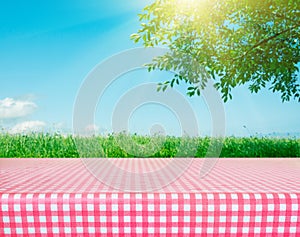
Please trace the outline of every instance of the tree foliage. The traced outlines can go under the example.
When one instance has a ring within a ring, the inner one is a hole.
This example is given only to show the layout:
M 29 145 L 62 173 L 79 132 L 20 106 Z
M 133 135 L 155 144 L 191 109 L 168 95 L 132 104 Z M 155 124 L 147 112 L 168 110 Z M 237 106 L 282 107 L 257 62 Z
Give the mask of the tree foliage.
M 266 87 L 274 92 L 279 92 L 283 101 L 287 101 L 293 98 L 300 101 L 299 68 L 300 56 L 300 0 L 266 0 L 262 1 L 246 0 L 155 0 L 152 4 L 145 7 L 139 17 L 141 24 L 141 29 L 130 37 L 136 42 L 142 42 L 145 47 L 164 46 L 169 48 L 168 53 L 153 59 L 153 62 L 147 65 L 150 71 L 155 69 L 164 70 L 172 70 L 177 73 L 173 79 L 160 84 L 160 89 L 164 90 L 169 86 L 173 87 L 175 83 L 185 82 L 189 83 L 188 95 L 200 94 L 201 88 L 205 88 L 208 78 L 213 79 L 216 87 L 220 90 L 225 101 L 232 97 L 231 91 L 235 86 L 247 84 L 251 92 L 257 93 L 260 89 Z

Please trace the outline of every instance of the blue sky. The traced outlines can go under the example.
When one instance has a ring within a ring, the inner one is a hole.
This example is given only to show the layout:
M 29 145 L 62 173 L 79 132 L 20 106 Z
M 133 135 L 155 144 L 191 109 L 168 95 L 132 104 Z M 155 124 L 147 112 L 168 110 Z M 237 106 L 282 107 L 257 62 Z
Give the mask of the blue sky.
M 27 1 L 2 1 L 0 5 L 0 126 L 12 131 L 18 131 L 26 127 L 68 131 L 72 130 L 73 109 L 77 94 L 84 80 L 88 74 L 98 63 L 115 54 L 131 48 L 138 47 L 129 39 L 130 35 L 138 30 L 139 24 L 137 15 L 145 5 L 152 1 L 143 1 L 137 0 L 129 1 L 113 0 L 109 1 L 83 0 L 68 1 L 64 0 L 45 1 L 29 0 Z M 300 104 L 295 101 L 282 103 L 279 95 L 265 90 L 257 94 L 252 94 L 245 88 L 234 89 L 233 99 L 224 105 L 226 117 L 226 135 L 245 136 L 259 134 L 284 133 L 300 133 Z M 146 70 L 131 72 L 121 76 L 104 96 L 95 113 L 95 125 L 100 132 L 111 132 L 111 119 L 109 115 L 113 109 L 113 102 L 117 101 L 120 95 L 141 83 L 150 82 L 157 82 L 171 76 L 171 73 L 155 72 L 150 74 Z M 128 123 L 130 132 L 147 134 L 153 124 L 159 124 L 165 129 L 167 134 L 176 135 L 180 134 L 180 123 L 171 110 L 155 104 L 148 104 L 134 111 Z M 210 113 L 202 98 L 187 98 L 197 116 L 201 134 L 209 134 L 211 129 Z M 177 89 L 184 94 L 184 84 Z

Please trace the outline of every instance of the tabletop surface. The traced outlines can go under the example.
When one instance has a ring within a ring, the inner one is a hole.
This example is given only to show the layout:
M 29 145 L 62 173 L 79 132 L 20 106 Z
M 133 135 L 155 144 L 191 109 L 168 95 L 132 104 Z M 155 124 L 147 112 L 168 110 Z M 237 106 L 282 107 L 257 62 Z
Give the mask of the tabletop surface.
M 294 158 L 241 158 L 203 159 L 180 160 L 185 163 L 176 164 L 173 159 L 109 159 L 109 161 L 102 159 L 24 159 L 14 159 L 2 158 L 0 162 L 0 193 L 109 193 L 128 192 L 137 190 L 141 192 L 166 193 L 260 193 L 300 193 L 300 159 Z M 182 172 L 174 173 L 181 168 Z M 205 168 L 208 163 L 210 167 Z M 133 186 L 139 188 L 134 190 Z

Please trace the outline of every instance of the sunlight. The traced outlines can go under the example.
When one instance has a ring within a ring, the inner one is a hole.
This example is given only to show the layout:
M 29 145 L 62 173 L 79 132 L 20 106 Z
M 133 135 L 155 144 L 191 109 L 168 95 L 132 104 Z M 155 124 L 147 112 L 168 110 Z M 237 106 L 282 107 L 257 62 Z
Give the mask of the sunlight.
M 183 7 L 191 7 L 198 3 L 200 0 L 175 0 L 176 5 Z
M 196 2 L 196 0 L 175 0 L 180 4 L 190 4 L 194 2 Z
M 174 0 L 174 2 L 176 6 L 180 11 L 181 13 L 181 11 L 185 12 L 185 13 L 194 11 L 194 10 L 201 1 L 202 0 Z

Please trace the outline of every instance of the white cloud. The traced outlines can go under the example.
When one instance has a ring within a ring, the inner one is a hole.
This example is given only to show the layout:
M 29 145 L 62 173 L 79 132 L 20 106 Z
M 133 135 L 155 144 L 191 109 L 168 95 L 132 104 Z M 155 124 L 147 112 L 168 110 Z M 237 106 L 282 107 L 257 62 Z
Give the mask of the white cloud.
M 6 98 L 2 100 L 0 100 L 0 119 L 8 119 L 24 117 L 34 112 L 34 111 L 37 107 L 37 106 L 34 102 L 27 100 L 16 100 L 12 98 Z
M 41 121 L 26 121 L 17 124 L 11 128 L 9 132 L 12 134 L 24 133 L 39 132 L 43 131 L 46 125 L 46 123 Z

